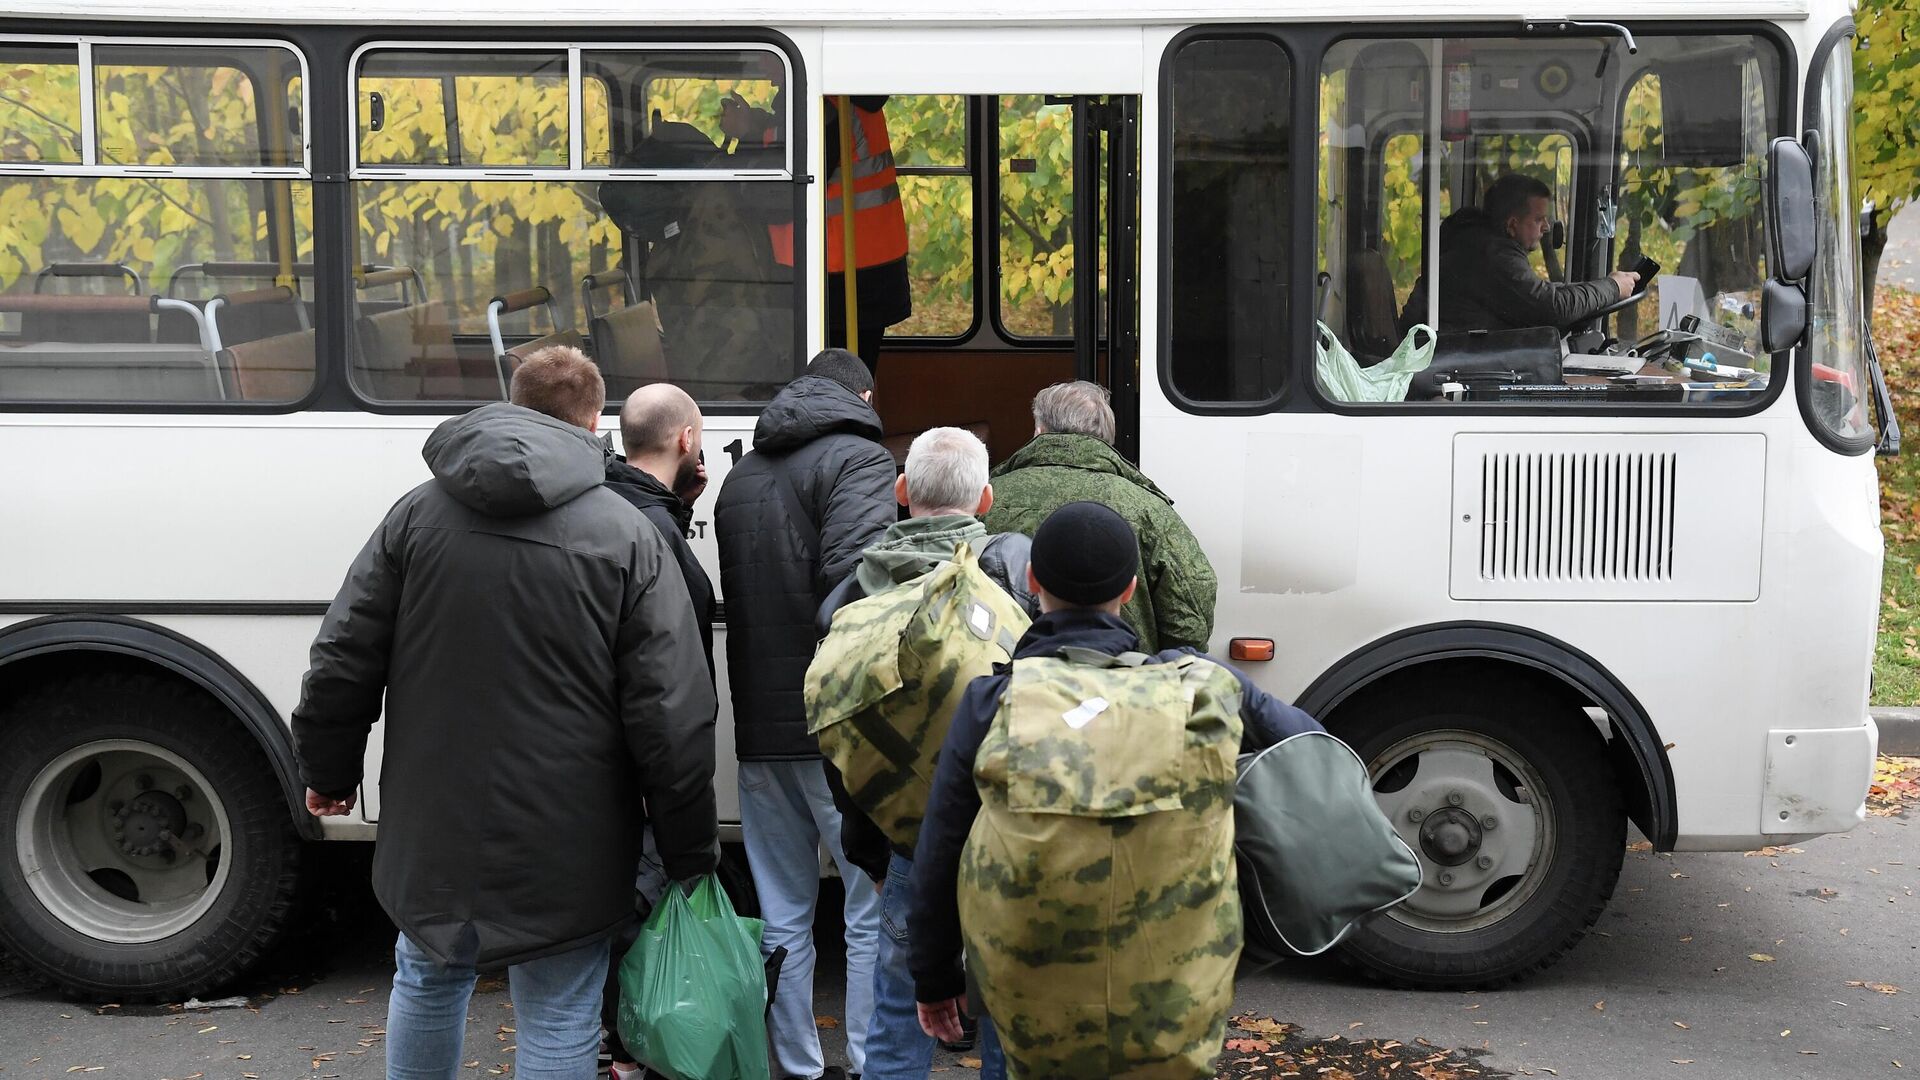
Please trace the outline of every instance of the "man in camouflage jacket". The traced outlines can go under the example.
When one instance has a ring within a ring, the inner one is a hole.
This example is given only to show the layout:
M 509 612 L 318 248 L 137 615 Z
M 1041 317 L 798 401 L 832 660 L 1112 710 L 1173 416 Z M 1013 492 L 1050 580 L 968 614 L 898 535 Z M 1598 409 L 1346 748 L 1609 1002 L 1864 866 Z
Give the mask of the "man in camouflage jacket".
M 1104 388 L 1089 382 L 1071 382 L 1049 387 L 1034 398 L 1035 437 L 992 472 L 996 502 L 984 519 L 989 533 L 1018 532 L 1031 536 L 1051 513 L 1067 503 L 1083 500 L 1104 504 L 1125 519 L 1137 537 L 1140 586 L 1119 612 L 1138 634 L 1144 649 L 1207 648 L 1213 627 L 1217 580 L 1205 553 L 1166 495 L 1112 447 L 1116 422 Z
M 1163 925 L 1146 930 L 1124 924 L 1117 909 L 1083 934 L 1066 925 L 1090 884 L 1104 897 L 1117 887 L 1088 875 L 1120 873 L 1112 865 L 1062 866 L 1043 846 L 1038 866 L 982 868 L 972 835 L 990 782 L 981 751 L 1016 685 L 1015 667 L 1042 658 L 1095 668 L 1107 658 L 1140 653 L 1141 639 L 1117 615 L 1136 585 L 1135 539 L 1123 519 L 1104 506 L 1083 502 L 1065 505 L 1036 533 L 1028 572 L 1044 612 L 1015 648 L 1013 664 L 972 681 L 951 722 L 913 862 L 910 961 L 922 1024 L 930 1034 L 946 1039 L 956 1032 L 969 978 L 985 973 L 961 968 L 963 946 L 977 961 L 983 952 L 1026 969 L 1010 980 L 1003 969 L 991 973 L 1000 986 L 1040 987 L 1071 994 L 1077 981 L 1097 984 L 1086 999 L 1106 1001 L 1105 1016 L 1075 1015 L 1064 1009 L 1002 1016 L 988 985 L 985 1004 L 1005 1050 L 1008 1075 L 1077 1080 L 1081 1077 L 1212 1075 L 1193 1063 L 1216 1056 L 1230 998 L 1231 959 L 1240 949 L 1240 918 L 1230 856 L 1202 895 L 1193 889 L 1169 906 L 1164 895 L 1131 903 L 1133 920 L 1174 920 L 1181 911 L 1212 903 L 1222 915 L 1195 929 L 1192 940 L 1170 941 Z M 1237 715 L 1242 752 L 1258 749 L 1320 726 L 1313 718 L 1263 692 L 1232 667 L 1188 649 L 1167 649 L 1133 664 L 1202 666 L 1207 695 Z M 1182 983 L 1182 969 L 1173 963 L 1125 986 L 1112 983 L 1120 952 L 1140 937 L 1151 937 L 1170 956 L 1184 952 L 1217 970 L 1224 955 L 1226 993 L 1206 996 Z M 1056 912 L 1046 927 L 964 926 L 960 895 L 964 874 L 999 882 L 1021 909 Z M 1056 734 L 1061 754 L 1039 755 L 1024 765 L 1038 768 L 1088 744 L 1076 738 L 1098 726 L 1064 713 Z M 1219 829 L 1231 835 L 1231 809 L 1215 798 Z M 1165 1046 L 1167 1032 L 1183 1032 L 1186 1045 Z M 1002 753 L 1001 765 L 1017 772 L 1024 764 Z M 1000 1000 L 1022 1000 L 1018 989 Z M 1125 1013 L 1113 1002 L 1128 999 Z

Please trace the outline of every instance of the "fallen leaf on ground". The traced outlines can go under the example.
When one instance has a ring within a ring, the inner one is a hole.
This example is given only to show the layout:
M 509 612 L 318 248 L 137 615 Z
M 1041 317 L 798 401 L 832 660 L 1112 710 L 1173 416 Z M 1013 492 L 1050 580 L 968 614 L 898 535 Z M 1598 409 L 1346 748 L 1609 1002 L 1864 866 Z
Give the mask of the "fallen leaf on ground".
M 829 1015 L 818 1015 L 815 1019 L 817 1028 L 824 1029 L 834 1029 L 840 1027 L 840 1022 L 835 1018 Z
M 1690 1026 L 1684 1022 L 1676 1021 L 1672 1021 L 1674 1027 L 1684 1030 L 1690 1030 Z
M 1775 962 L 1775 957 L 1771 955 L 1763 953 L 1751 953 L 1748 958 L 1754 962 L 1765 963 Z
M 963 1057 L 958 1060 L 958 1064 L 967 1069 L 978 1070 L 982 1068 L 982 1059 L 975 1057 Z
M 1873 983 L 1862 981 L 1847 981 L 1846 986 L 1868 989 L 1881 994 L 1891 995 L 1903 992 L 1900 987 L 1885 983 Z

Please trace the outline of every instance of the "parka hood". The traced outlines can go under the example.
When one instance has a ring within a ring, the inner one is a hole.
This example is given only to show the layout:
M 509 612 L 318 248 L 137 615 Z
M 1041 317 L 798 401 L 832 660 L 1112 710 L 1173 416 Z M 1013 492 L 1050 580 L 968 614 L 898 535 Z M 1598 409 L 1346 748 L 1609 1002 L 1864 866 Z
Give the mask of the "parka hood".
M 515 404 L 495 402 L 448 421 L 431 433 L 422 454 L 437 482 L 452 497 L 477 512 L 496 517 L 522 517 L 562 506 L 604 482 L 606 454 L 601 443 L 587 430 Z
M 837 381 L 821 376 L 802 376 L 786 386 L 764 408 L 755 427 L 754 449 L 774 454 L 790 452 L 828 434 L 847 433 L 878 441 L 883 433 L 879 418 L 872 406 Z

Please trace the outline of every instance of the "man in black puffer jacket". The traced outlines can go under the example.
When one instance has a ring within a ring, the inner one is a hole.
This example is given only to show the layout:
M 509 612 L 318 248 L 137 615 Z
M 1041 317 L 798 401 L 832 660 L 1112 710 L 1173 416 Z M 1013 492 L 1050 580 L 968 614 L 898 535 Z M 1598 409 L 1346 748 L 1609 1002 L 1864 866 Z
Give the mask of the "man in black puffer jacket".
M 770 1035 L 779 1077 L 815 1080 L 825 1071 L 812 1006 L 814 951 L 810 929 L 819 888 L 818 848 L 822 840 L 840 861 L 846 888 L 847 1001 L 846 1028 L 850 1072 L 861 1073 L 873 996 L 872 969 L 878 934 L 878 897 L 870 879 L 843 859 L 840 826 L 816 743 L 808 733 L 801 686 L 816 644 L 815 616 L 822 601 L 895 519 L 893 458 L 880 444 L 881 424 L 871 405 L 873 381 L 863 361 L 844 349 L 828 349 L 764 408 L 756 425 L 753 449 L 731 470 L 714 509 L 723 594 L 727 599 L 727 643 L 744 840 L 766 926 L 762 949 L 788 949 L 771 1013 Z
M 599 1008 L 611 934 L 630 918 L 642 826 L 651 821 L 668 875 L 691 879 L 717 865 L 712 687 L 687 675 L 699 661 L 694 621 L 674 558 L 641 513 L 603 487 L 604 451 L 591 434 L 605 400 L 602 376 L 577 349 L 535 352 L 513 374 L 512 398 L 445 421 L 428 439 L 423 452 L 433 477 L 398 500 L 356 558 L 316 637 L 292 732 L 311 813 L 325 817 L 351 811 L 373 722 L 386 715 L 380 833 L 374 856 L 374 889 L 400 931 L 387 1028 L 388 1076 L 455 1075 L 476 968 L 507 965 L 520 1029 L 517 1074 L 592 1076 L 599 1044 Z

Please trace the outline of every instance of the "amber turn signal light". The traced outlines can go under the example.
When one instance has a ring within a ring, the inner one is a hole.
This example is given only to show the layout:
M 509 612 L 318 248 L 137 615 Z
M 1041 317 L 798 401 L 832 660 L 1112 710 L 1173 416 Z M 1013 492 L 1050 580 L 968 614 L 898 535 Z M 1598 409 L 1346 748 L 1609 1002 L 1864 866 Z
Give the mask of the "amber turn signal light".
M 1273 639 L 1251 638 L 1233 638 L 1230 643 L 1229 655 L 1232 660 L 1238 662 L 1262 662 L 1274 660 L 1275 646 Z

